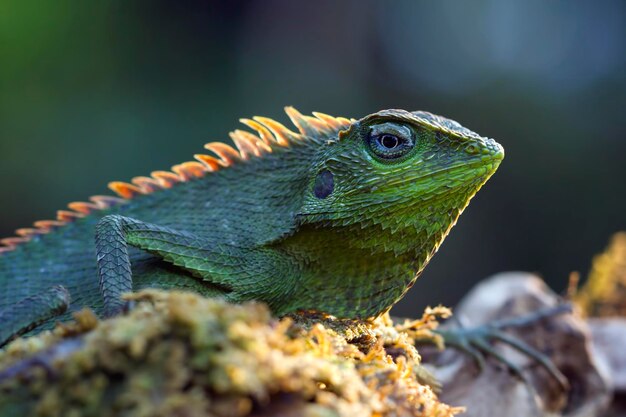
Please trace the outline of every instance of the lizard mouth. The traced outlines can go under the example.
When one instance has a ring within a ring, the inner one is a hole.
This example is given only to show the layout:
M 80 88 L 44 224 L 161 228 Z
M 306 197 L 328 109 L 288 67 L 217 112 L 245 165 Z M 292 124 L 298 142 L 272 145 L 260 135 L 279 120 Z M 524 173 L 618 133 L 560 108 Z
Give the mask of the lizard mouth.
M 504 155 L 503 152 L 490 155 L 481 155 L 481 158 L 470 162 L 457 163 L 437 169 L 422 175 L 417 176 L 410 180 L 404 178 L 389 181 L 384 184 L 384 188 L 391 187 L 400 187 L 424 182 L 435 181 L 441 183 L 441 187 L 454 188 L 454 184 L 463 184 L 472 183 L 484 177 L 485 181 L 494 174 L 503 159 Z

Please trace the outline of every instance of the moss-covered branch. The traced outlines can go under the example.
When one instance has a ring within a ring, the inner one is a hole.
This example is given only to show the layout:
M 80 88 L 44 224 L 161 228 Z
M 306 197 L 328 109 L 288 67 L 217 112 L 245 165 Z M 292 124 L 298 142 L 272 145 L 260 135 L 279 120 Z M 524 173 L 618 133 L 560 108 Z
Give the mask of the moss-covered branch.
M 440 403 L 430 387 L 419 382 L 418 378 L 427 379 L 419 364 L 419 357 L 407 333 L 432 322 L 432 314 L 423 322 L 399 332 L 387 318 L 353 326 L 328 320 L 333 326 L 297 324 L 290 318 L 276 320 L 262 304 L 235 305 L 182 292 L 144 291 L 130 296 L 138 305 L 128 315 L 100 322 L 87 310 L 76 315 L 76 322 L 58 327 L 54 332 L 13 342 L 0 356 L 0 415 L 79 416 L 263 416 L 268 415 L 319 416 L 451 416 L 461 410 Z

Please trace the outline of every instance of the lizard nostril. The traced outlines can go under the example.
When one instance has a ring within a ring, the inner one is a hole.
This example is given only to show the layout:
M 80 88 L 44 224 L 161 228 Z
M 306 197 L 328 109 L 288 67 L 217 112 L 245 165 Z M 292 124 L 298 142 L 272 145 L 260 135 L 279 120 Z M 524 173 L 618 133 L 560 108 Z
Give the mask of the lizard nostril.
M 504 158 L 504 151 L 503 147 L 494 140 L 492 139 L 487 139 L 486 143 L 486 147 L 483 152 L 484 153 L 491 156 L 501 160 L 502 159 Z

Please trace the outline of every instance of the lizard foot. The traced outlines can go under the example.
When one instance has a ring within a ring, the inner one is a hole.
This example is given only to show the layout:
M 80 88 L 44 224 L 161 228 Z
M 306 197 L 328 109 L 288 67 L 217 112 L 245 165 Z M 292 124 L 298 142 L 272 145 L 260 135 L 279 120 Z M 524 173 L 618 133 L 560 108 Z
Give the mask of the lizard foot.
M 543 319 L 557 315 L 571 313 L 573 308 L 568 302 L 554 307 L 545 308 L 529 314 L 522 316 L 498 320 L 481 326 L 470 328 L 461 327 L 447 330 L 434 330 L 443 337 L 446 345 L 462 351 L 472 356 L 481 372 L 485 365 L 485 356 L 491 356 L 507 367 L 513 374 L 530 386 L 530 382 L 523 373 L 520 367 L 508 359 L 493 347 L 493 342 L 501 342 L 526 355 L 538 363 L 556 380 L 563 390 L 569 389 L 569 384 L 567 379 L 559 369 L 553 363 L 548 356 L 519 339 L 504 332 L 503 330 L 509 328 L 525 327 Z

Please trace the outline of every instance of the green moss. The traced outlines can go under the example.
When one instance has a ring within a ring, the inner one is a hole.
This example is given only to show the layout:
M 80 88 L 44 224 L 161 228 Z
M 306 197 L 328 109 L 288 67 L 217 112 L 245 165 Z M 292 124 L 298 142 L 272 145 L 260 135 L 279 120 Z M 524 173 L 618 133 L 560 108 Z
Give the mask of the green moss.
M 234 305 L 189 293 L 148 290 L 128 296 L 138 304 L 128 315 L 100 322 L 87 310 L 76 315 L 75 322 L 35 337 L 15 340 L 0 355 L 0 415 L 73 416 L 225 416 L 273 415 L 288 412 L 303 416 L 449 416 L 461 411 L 439 402 L 430 387 L 419 383 L 419 356 L 411 343 L 410 334 L 420 327 L 428 327 L 426 321 L 396 329 L 387 317 L 366 323 L 352 323 L 305 315 L 294 318 L 274 319 L 263 304 Z

